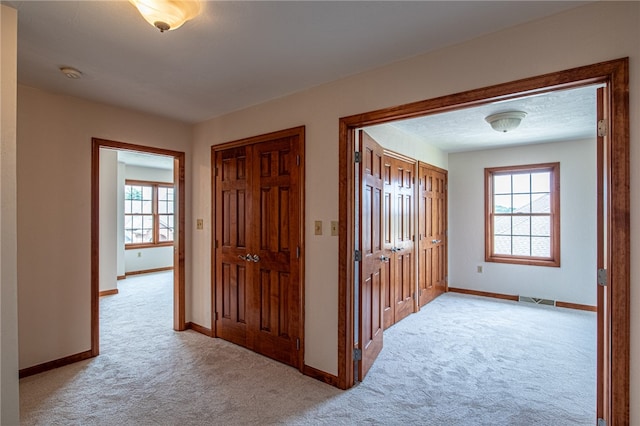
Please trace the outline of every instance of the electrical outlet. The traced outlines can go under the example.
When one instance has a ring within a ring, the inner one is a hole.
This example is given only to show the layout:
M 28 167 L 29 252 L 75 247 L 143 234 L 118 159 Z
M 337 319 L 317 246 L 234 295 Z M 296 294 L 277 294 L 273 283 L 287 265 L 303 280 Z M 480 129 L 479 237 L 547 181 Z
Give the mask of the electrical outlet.
M 137 257 L 142 257 L 142 252 L 137 252 Z
M 337 221 L 332 221 L 331 224 L 331 236 L 338 236 L 339 234 L 339 222 Z
M 322 221 L 316 220 L 314 226 L 314 234 L 317 235 L 322 235 Z
M 196 222 L 196 228 L 199 230 L 203 230 L 204 225 L 203 224 L 203 219 L 197 219 Z
M 477 273 L 483 273 L 483 267 L 482 265 L 478 265 L 477 268 Z

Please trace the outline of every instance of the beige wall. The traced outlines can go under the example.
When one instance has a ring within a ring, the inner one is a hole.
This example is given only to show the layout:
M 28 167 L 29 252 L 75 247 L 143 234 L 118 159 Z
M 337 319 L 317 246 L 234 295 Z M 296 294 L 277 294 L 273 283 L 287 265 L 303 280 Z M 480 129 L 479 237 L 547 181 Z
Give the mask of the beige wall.
M 18 91 L 18 147 L 17 152 L 18 204 L 18 257 L 19 365 L 21 369 L 89 350 L 90 342 L 91 154 L 91 137 L 187 152 L 190 158 L 191 126 L 170 120 L 19 86 Z
M 337 372 L 337 253 L 338 239 L 313 235 L 313 220 L 335 220 L 338 215 L 338 121 L 339 117 L 421 100 L 612 59 L 629 56 L 631 65 L 631 153 L 632 171 L 640 168 L 639 82 L 640 2 L 603 2 L 586 6 L 551 17 L 496 33 L 465 43 L 427 54 L 210 120 L 195 127 L 192 212 L 197 217 L 210 218 L 211 205 L 210 168 L 210 145 L 299 125 L 306 125 L 306 272 L 305 276 L 306 318 L 305 364 L 333 374 Z M 210 228 L 205 232 L 195 233 L 191 241 L 193 273 L 193 321 L 210 327 L 211 310 L 208 302 L 210 295 Z M 637 402 L 640 396 L 640 310 L 632 310 L 632 398 Z M 640 229 L 634 221 L 632 225 L 632 288 L 640 278 L 640 256 L 637 245 L 640 240 Z M 632 194 L 632 214 L 640 210 L 640 198 Z M 640 187 L 640 174 L 633 171 L 631 187 Z M 633 292 L 631 306 L 640 306 L 640 292 Z M 633 409 L 632 414 L 636 424 L 640 423 L 640 411 Z
M 19 417 L 18 375 L 17 370 L 18 363 L 17 302 L 17 264 L 16 203 L 16 102 L 17 54 L 17 15 L 15 10 L 4 5 L 0 5 L 0 159 L 0 367 L 0 424 L 17 424 Z

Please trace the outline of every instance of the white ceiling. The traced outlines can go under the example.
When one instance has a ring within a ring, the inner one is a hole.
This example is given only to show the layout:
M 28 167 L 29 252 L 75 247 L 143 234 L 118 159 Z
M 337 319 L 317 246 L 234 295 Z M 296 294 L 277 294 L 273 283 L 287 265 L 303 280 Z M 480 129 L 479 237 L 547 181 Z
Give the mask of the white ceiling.
M 204 13 L 177 30 L 161 33 L 146 22 L 128 1 L 2 1 L 18 10 L 18 81 L 22 84 L 50 91 L 155 114 L 190 123 L 198 122 L 406 58 L 461 42 L 589 3 L 585 1 L 255 1 L 204 2 Z M 449 151 L 465 149 L 485 138 L 488 126 L 482 119 L 493 107 L 443 114 L 437 121 L 395 124 L 405 131 L 418 132 L 433 143 L 456 143 Z M 552 130 L 566 132 L 575 119 L 593 115 L 591 110 L 582 110 L 586 93 L 581 92 L 572 103 L 568 94 L 559 95 L 565 106 L 571 103 L 571 109 L 555 109 L 540 99 L 520 100 L 529 114 L 521 129 L 536 125 L 536 137 L 553 140 Z M 84 73 L 80 80 L 67 79 L 58 69 L 62 66 L 72 66 Z

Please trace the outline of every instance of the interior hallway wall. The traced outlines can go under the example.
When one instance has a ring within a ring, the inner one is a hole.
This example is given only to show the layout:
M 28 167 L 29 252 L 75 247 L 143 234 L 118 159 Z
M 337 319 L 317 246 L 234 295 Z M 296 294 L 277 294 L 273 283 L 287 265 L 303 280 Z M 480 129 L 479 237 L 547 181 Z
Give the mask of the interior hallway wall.
M 18 366 L 17 295 L 17 264 L 16 199 L 17 195 L 16 170 L 16 148 L 17 144 L 16 129 L 16 109 L 17 95 L 16 91 L 17 73 L 17 13 L 15 9 L 0 4 L 0 179 L 0 424 L 19 424 Z
M 92 137 L 185 152 L 188 166 L 191 152 L 192 126 L 164 118 L 50 93 L 24 86 L 18 86 L 17 128 L 18 132 L 17 166 L 18 192 L 17 200 L 18 218 L 18 300 L 19 368 L 22 369 L 90 350 L 91 228 L 91 152 Z M 187 191 L 186 238 L 190 239 L 189 224 L 189 191 Z M 189 281 L 190 265 L 186 265 L 186 276 Z

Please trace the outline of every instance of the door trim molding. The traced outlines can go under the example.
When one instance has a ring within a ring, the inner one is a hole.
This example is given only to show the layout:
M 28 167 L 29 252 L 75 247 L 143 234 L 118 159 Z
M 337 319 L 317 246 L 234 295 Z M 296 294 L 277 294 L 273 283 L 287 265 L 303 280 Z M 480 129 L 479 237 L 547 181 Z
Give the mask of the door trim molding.
M 185 153 L 166 149 L 145 146 L 96 138 L 92 138 L 91 208 L 91 353 L 93 357 L 99 356 L 99 201 L 99 178 L 100 148 L 105 148 L 169 156 L 174 158 L 174 175 L 177 187 L 177 245 L 174 255 L 173 329 L 177 331 L 182 331 L 186 329 L 185 316 L 185 219 L 186 215 L 185 206 L 186 195 L 185 186 Z
M 301 373 L 306 374 L 304 361 L 305 341 L 304 337 L 305 323 L 305 224 L 305 149 L 306 141 L 305 136 L 306 126 L 300 126 L 236 140 L 211 146 L 211 205 L 210 220 L 212 224 L 211 237 L 211 323 L 212 337 L 218 337 L 216 326 L 216 236 L 215 232 L 216 228 L 215 204 L 216 190 L 216 153 L 226 149 L 256 144 L 282 138 L 297 136 L 300 142 L 299 182 L 300 210 L 299 238 L 300 250 L 298 274 L 300 278 L 300 294 L 299 309 L 300 317 L 298 335 L 300 342 L 300 348 L 298 356 L 298 368 Z
M 338 387 L 346 389 L 354 385 L 352 352 L 353 346 L 353 292 L 354 264 L 352 257 L 354 242 L 354 132 L 359 127 L 480 105 L 499 100 L 513 99 L 521 96 L 605 82 L 609 88 L 611 130 L 608 146 L 611 157 L 607 169 L 609 202 L 607 219 L 610 232 L 607 245 L 609 262 L 610 280 L 608 288 L 611 298 L 610 320 L 611 332 L 610 382 L 611 386 L 609 403 L 611 416 L 611 424 L 627 424 L 629 420 L 629 399 L 630 301 L 629 297 L 630 283 L 630 231 L 629 148 L 629 62 L 628 57 L 546 74 L 407 104 L 344 117 L 339 119 L 339 215 L 340 231 L 339 235 L 338 330 Z

